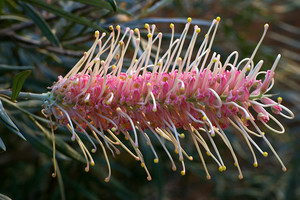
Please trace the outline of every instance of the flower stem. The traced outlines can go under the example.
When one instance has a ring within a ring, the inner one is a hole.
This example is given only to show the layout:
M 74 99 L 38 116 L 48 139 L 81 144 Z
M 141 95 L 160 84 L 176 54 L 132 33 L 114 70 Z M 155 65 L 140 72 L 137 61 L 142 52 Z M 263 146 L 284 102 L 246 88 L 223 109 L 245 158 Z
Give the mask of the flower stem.
M 36 93 L 24 92 L 20 92 L 18 96 L 18 98 L 29 99 L 42 100 L 42 101 L 50 97 L 50 93 L 49 92 L 40 94 Z M 12 95 L 12 91 L 6 90 L 0 90 L 0 94 L 1 94 L 5 95 L 10 96 Z

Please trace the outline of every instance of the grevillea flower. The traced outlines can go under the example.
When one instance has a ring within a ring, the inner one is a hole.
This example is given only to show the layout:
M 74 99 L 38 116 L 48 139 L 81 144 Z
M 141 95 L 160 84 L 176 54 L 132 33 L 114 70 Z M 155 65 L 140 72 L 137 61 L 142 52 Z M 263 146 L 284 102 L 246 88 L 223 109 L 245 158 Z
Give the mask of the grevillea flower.
M 258 44 L 249 58 L 245 58 L 240 61 L 238 52 L 232 52 L 222 64 L 220 55 L 215 52 L 211 54 L 211 49 L 220 20 L 219 18 L 214 19 L 200 46 L 196 46 L 196 41 L 199 36 L 200 28 L 196 25 L 190 40 L 186 39 L 191 23 L 191 18 L 188 19 L 184 29 L 179 38 L 174 38 L 174 24 L 170 25 L 172 33 L 167 50 L 163 52 L 161 47 L 163 34 L 155 32 L 155 26 L 146 24 L 147 38 L 142 40 L 139 29 L 126 28 L 123 32 L 120 27 L 116 25 L 116 30 L 110 25 L 111 32 L 108 37 L 103 33 L 95 32 L 95 41 L 92 46 L 66 76 L 60 76 L 58 80 L 52 87 L 48 97 L 45 101 L 43 113 L 52 120 L 53 116 L 57 124 L 67 127 L 72 134 L 72 139 L 77 141 L 87 161 L 86 172 L 94 162 L 90 152 L 78 136 L 78 132 L 85 134 L 93 146 L 92 153 L 96 151 L 97 147 L 92 138 L 96 139 L 101 147 L 108 165 L 109 174 L 105 181 L 110 181 L 111 171 L 107 150 L 113 155 L 120 153 L 118 147 L 123 148 L 137 160 L 146 171 L 148 180 L 152 180 L 139 147 L 140 140 L 144 138 L 155 156 L 154 163 L 159 162 L 159 158 L 151 141 L 156 138 L 163 148 L 171 161 L 172 169 L 176 170 L 176 163 L 170 150 L 172 147 L 182 165 L 180 174 L 185 175 L 185 166 L 184 159 L 194 160 L 184 149 L 183 143 L 193 142 L 199 155 L 208 179 L 210 179 L 203 152 L 216 162 L 220 171 L 225 171 L 226 168 L 217 146 L 214 141 L 214 137 L 220 137 L 230 151 L 239 173 L 239 179 L 243 177 L 237 157 L 229 139 L 223 130 L 231 126 L 236 129 L 236 133 L 242 136 L 252 153 L 254 167 L 258 166 L 255 149 L 265 157 L 269 154 L 260 148 L 253 138 L 258 137 L 263 139 L 277 158 L 284 172 L 286 168 L 268 140 L 257 124 L 265 125 L 269 130 L 281 134 L 285 132 L 284 128 L 281 124 L 272 114 L 277 114 L 290 119 L 294 117 L 293 113 L 281 104 L 282 98 L 278 97 L 277 102 L 271 99 L 273 95 L 267 94 L 274 84 L 274 71 L 280 59 L 280 54 L 269 71 L 261 71 L 263 60 L 254 65 L 253 59 L 268 29 L 268 25 L 264 25 L 264 32 Z M 270 127 L 270 120 L 277 124 L 277 128 Z M 186 135 L 179 133 L 178 129 L 185 130 Z M 135 49 L 129 51 L 132 42 Z M 259 75 L 264 75 L 264 79 L 257 79 Z

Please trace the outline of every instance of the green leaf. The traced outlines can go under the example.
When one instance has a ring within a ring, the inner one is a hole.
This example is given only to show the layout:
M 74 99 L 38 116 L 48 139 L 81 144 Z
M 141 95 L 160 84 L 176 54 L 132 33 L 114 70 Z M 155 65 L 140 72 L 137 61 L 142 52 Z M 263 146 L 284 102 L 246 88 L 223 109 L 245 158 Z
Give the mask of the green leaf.
M 68 157 L 72 158 L 81 162 L 85 162 L 85 160 L 80 153 L 79 153 L 73 148 L 63 140 L 57 136 L 55 138 L 56 149 L 63 154 Z M 50 141 L 48 142 L 52 142 L 52 137 L 50 138 L 51 133 L 46 129 L 49 129 L 43 126 L 37 121 L 34 118 L 30 117 L 30 118 L 46 136 L 46 138 Z
M 59 40 L 58 39 L 54 33 L 52 32 L 50 27 L 46 21 L 36 12 L 32 6 L 26 3 L 21 3 L 20 5 L 22 6 L 25 13 L 30 19 L 32 19 L 35 24 L 41 31 L 44 36 L 52 43 L 56 46 L 60 46 Z
M 2 139 L 1 138 L 0 136 L 0 148 L 5 151 L 6 151 L 6 147 Z
M 85 4 L 92 5 L 92 6 L 97 7 L 103 9 L 114 10 L 114 8 L 110 5 L 111 4 L 107 2 L 102 0 L 72 0 L 78 2 Z
M 117 4 L 115 0 L 108 0 L 109 3 L 112 7 L 115 13 L 116 11 L 117 13 L 117 7 L 118 9 Z
M 1 14 L 0 16 L 0 20 L 14 20 L 22 22 L 28 22 L 29 20 L 30 19 L 26 19 L 28 18 L 21 16 L 16 15 L 18 14 L 13 15 L 15 14 Z
M 83 17 L 78 16 L 64 10 L 58 7 L 44 2 L 39 0 L 21 0 L 21 1 L 30 3 L 30 4 L 45 10 L 58 16 L 62 17 L 66 19 L 74 22 L 80 24 L 90 27 L 94 29 L 97 29 L 101 31 L 105 31 L 106 30 L 102 28 L 96 24 L 87 19 Z
M 20 70 L 32 70 L 35 68 L 32 66 L 14 66 L 10 65 L 0 64 L 0 70 L 1 74 L 3 72 L 11 71 Z
M 4 0 L 0 0 L 0 16 L 3 12 L 4 4 Z
M 61 139 L 57 137 L 55 137 L 55 141 L 57 150 L 67 156 L 76 160 L 84 163 L 85 161 L 85 160 L 81 154 L 79 153 L 69 145 Z
M 27 139 L 30 144 L 36 148 L 39 152 L 43 152 L 44 153 L 50 157 L 52 157 L 53 153 L 52 144 L 48 142 L 50 141 L 44 140 L 44 137 L 38 136 L 32 129 L 32 123 L 24 120 L 24 121 L 23 121 L 19 123 L 19 126 L 22 132 Z M 56 152 L 56 158 L 59 159 L 66 160 L 70 160 L 70 158 L 65 156 L 65 155 L 57 151 Z M 30 126 L 27 126 L 28 125 Z
M 0 99 L 0 119 L 6 127 L 10 129 L 13 132 L 23 139 L 26 140 L 24 136 L 21 134 L 19 130 L 13 122 L 9 117 L 5 111 L 5 110 L 2 104 L 2 102 Z
M 12 98 L 11 96 L 12 101 L 15 101 L 18 96 L 18 94 L 19 94 L 26 79 L 30 74 L 31 72 L 31 70 L 27 70 L 19 73 L 14 77 L 12 89 Z
M 61 173 L 58 163 L 56 163 L 57 165 L 56 164 L 57 168 L 57 178 L 58 182 L 61 195 L 61 199 L 64 200 L 66 199 L 65 195 L 66 197 L 65 192 L 64 185 Z
M 0 193 L 0 200 L 13 200 L 7 196 Z

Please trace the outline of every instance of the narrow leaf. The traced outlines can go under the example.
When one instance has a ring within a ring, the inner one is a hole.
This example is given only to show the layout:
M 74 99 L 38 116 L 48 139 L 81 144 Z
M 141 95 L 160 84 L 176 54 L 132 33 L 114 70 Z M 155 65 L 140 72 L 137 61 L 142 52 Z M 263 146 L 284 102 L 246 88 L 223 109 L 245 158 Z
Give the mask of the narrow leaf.
M 112 7 L 114 11 L 115 12 L 116 12 L 118 7 L 117 8 L 117 4 L 115 0 L 108 0 L 109 3 Z
M 37 136 L 35 132 L 33 131 L 30 123 L 27 122 L 23 123 L 23 122 L 19 124 L 19 126 L 20 128 L 25 137 L 27 138 L 29 143 L 33 146 L 40 152 L 44 153 L 50 157 L 52 157 L 53 153 L 52 145 L 46 139 L 45 141 L 43 136 Z M 59 152 L 56 152 L 56 158 L 58 159 L 67 160 L 71 160 L 63 154 Z M 26 125 L 30 124 L 29 126 Z
M 32 70 L 35 68 L 32 66 L 14 66 L 2 64 L 0 64 L 0 70 L 1 74 L 3 72 L 11 71 L 22 70 Z
M 101 31 L 105 31 L 106 30 L 102 28 L 96 24 L 87 19 L 83 17 L 78 16 L 64 10 L 58 7 L 44 2 L 39 0 L 22 0 L 23 2 L 27 2 L 31 4 L 45 10 L 58 16 L 62 17 L 66 19 L 74 22 L 80 24 L 90 27 L 94 29 L 97 29 Z
M 18 96 L 18 95 L 20 92 L 25 81 L 30 74 L 31 72 L 31 70 L 27 70 L 19 73 L 14 77 L 12 89 L 12 98 L 11 96 L 12 101 L 15 101 Z
M 22 6 L 24 11 L 29 18 L 32 19 L 32 20 L 35 24 L 41 31 L 44 36 L 52 43 L 56 46 L 60 46 L 59 40 L 58 39 L 54 33 L 52 32 L 50 27 L 46 21 L 38 14 L 32 6 L 26 3 L 21 3 L 20 5 Z
M 6 151 L 6 147 L 2 139 L 1 138 L 0 136 L 0 148 L 4 151 Z
M 57 150 L 68 157 L 69 157 L 82 162 L 86 162 L 85 161 L 81 154 L 79 153 L 68 144 L 57 136 L 56 135 L 55 140 Z M 50 138 L 51 133 L 47 130 L 49 129 L 43 126 L 36 120 L 32 117 L 30 117 L 30 118 L 46 136 L 46 137 L 52 144 L 52 138 Z
M 109 5 L 111 4 L 107 2 L 102 0 L 72 0 L 78 2 L 85 4 L 91 5 L 95 7 L 97 7 L 103 9 L 113 10 L 111 5 Z
M 57 150 L 64 154 L 65 155 L 76 160 L 81 162 L 85 162 L 85 161 L 81 154 L 79 153 L 69 145 L 65 142 L 59 138 L 57 137 L 55 137 L 55 141 Z
M 27 22 L 30 20 L 25 17 L 11 14 L 1 14 L 0 16 L 0 20 L 14 20 L 22 22 Z
M 1 100 L 0 101 L 0 119 L 6 127 L 10 129 L 13 132 L 23 139 L 26 140 L 24 136 L 21 134 L 19 130 L 13 122 L 6 113 Z
M 2 15 L 4 6 L 4 0 L 0 0 L 0 15 Z
M 12 200 L 12 199 L 5 195 L 0 193 L 0 199 L 3 200 Z
M 57 165 L 57 178 L 58 182 L 61 195 L 61 199 L 64 200 L 66 199 L 65 191 L 64 187 L 65 189 L 64 185 L 60 169 L 58 163 L 56 163 Z

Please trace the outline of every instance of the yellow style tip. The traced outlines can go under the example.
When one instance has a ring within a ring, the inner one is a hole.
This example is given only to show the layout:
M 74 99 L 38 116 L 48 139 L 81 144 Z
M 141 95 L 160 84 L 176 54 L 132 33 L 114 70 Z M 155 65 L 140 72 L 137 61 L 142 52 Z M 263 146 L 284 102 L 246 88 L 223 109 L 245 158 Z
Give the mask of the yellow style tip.
M 95 37 L 98 37 L 99 35 L 99 31 L 97 31 L 99 30 L 95 31 Z
M 221 166 L 217 169 L 221 172 L 223 171 L 223 167 Z
M 264 27 L 264 28 L 268 29 L 269 28 L 269 24 L 265 24 Z

